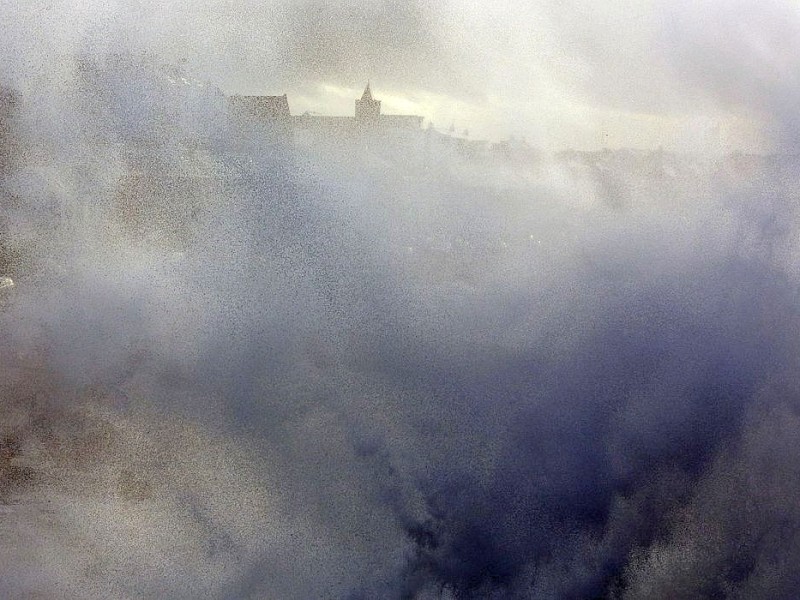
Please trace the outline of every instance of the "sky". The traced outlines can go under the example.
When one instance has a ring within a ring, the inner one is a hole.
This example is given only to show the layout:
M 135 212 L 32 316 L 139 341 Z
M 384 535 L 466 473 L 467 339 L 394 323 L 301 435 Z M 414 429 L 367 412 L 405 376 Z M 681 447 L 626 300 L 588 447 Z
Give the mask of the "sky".
M 602 3 L 541 1 L 520 3 L 503 0 L 491 3 L 448 0 L 436 3 L 375 0 L 334 2 L 319 0 L 196 0 L 165 4 L 151 0 L 112 2 L 61 0 L 31 9 L 5 5 L 2 15 L 20 31 L 22 45 L 45 44 L 91 47 L 135 46 L 184 65 L 196 76 L 221 87 L 227 94 L 287 94 L 294 113 L 350 114 L 368 79 L 386 112 L 422 114 L 439 129 L 468 130 L 474 138 L 505 139 L 513 134 L 545 149 L 619 147 L 685 149 L 704 151 L 768 151 L 784 145 L 776 115 L 789 119 L 796 96 L 798 6 L 788 0 L 720 2 L 716 1 L 614 0 Z M 48 40 L 32 40 L 37 28 L 48 31 Z

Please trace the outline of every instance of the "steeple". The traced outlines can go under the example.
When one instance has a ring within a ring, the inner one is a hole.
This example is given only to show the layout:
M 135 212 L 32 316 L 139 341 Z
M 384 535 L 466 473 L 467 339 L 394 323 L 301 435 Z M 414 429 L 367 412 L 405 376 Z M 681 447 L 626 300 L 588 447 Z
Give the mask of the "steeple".
M 378 122 L 380 118 L 380 101 L 373 98 L 369 80 L 361 98 L 355 101 L 355 120 L 363 124 L 373 124 Z
M 364 91 L 362 95 L 361 100 L 362 101 L 372 102 L 373 100 L 370 87 L 370 83 L 369 80 Z

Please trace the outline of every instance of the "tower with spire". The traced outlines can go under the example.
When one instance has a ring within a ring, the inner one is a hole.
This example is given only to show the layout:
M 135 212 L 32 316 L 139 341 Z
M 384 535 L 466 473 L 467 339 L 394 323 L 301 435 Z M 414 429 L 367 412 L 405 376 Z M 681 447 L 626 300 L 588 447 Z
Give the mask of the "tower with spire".
M 364 135 L 371 137 L 375 135 L 390 136 L 404 135 L 400 131 L 419 131 L 424 117 L 416 115 L 381 114 L 381 101 L 374 99 L 369 81 L 360 99 L 355 100 L 355 116 L 334 116 L 305 113 L 301 115 L 291 115 L 286 94 L 279 96 L 229 96 L 229 104 L 236 116 L 246 116 L 270 123 L 275 131 L 286 132 L 292 139 L 298 139 L 297 133 L 300 132 L 299 139 L 320 141 L 347 138 L 353 138 Z
M 355 121 L 362 124 L 370 124 L 377 123 L 380 118 L 380 108 L 381 102 L 373 98 L 370 87 L 370 83 L 368 82 L 361 98 L 355 100 Z

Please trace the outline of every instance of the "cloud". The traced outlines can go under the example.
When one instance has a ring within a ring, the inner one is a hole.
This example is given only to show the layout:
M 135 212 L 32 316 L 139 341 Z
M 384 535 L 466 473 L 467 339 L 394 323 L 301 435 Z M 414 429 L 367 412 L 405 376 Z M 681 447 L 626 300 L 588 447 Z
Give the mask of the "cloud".
M 623 0 L 588 8 L 584 4 L 543 2 L 524 7 L 502 1 L 490 7 L 473 3 L 445 3 L 437 6 L 379 1 L 335 4 L 309 1 L 256 3 L 245 0 L 194 2 L 184 10 L 147 0 L 125 4 L 75 4 L 66 0 L 34 10 L 4 7 L 3 20 L 9 24 L 5 70 L 31 82 L 47 73 L 68 80 L 69 56 L 78 48 L 90 53 L 122 50 L 151 53 L 170 63 L 181 63 L 201 80 L 209 80 L 231 93 L 289 93 L 293 108 L 322 112 L 350 113 L 353 99 L 341 103 L 325 92 L 325 85 L 357 90 L 369 79 L 386 97 L 407 98 L 425 110 L 428 118 L 445 126 L 452 121 L 478 135 L 498 139 L 519 132 L 550 148 L 612 146 L 677 148 L 693 137 L 696 123 L 703 118 L 728 131 L 722 147 L 761 150 L 769 145 L 756 134 L 777 115 L 791 132 L 792 81 L 791 46 L 795 16 L 789 3 L 778 1 L 757 6 L 744 1 L 729 9 L 716 2 L 643 5 Z M 794 135 L 767 131 L 779 139 Z
M 710 2 L 688 5 L 680 3 L 672 5 L 665 10 L 668 19 L 663 43 L 669 47 L 667 54 L 677 73 L 698 89 L 716 98 L 728 106 L 760 115 L 774 123 L 773 133 L 778 144 L 796 145 L 797 127 L 793 109 L 797 95 L 796 60 L 797 30 L 800 25 L 796 7 L 791 2 L 777 1 L 757 4 L 745 1 L 728 4 Z

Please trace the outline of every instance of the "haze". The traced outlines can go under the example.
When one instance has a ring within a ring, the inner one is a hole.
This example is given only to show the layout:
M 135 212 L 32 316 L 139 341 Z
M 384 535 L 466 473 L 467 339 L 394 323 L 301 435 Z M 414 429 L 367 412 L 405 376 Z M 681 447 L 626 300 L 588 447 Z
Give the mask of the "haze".
M 0 66 L 0 597 L 100 599 L 454 599 L 601 598 L 629 600 L 691 598 L 794 599 L 800 586 L 800 256 L 798 140 L 800 8 L 788 1 L 458 3 L 384 2 L 57 1 L 2 4 Z M 294 117 L 307 111 L 345 118 Z
M 768 151 L 785 142 L 781 122 L 796 99 L 797 47 L 797 5 L 789 1 L 677 2 L 614 0 L 600 4 L 580 2 L 461 2 L 321 1 L 255 2 L 243 0 L 180 2 L 76 2 L 63 0 L 31 7 L 9 3 L 1 9 L 7 30 L 5 66 L 28 53 L 53 57 L 77 48 L 89 51 L 118 47 L 153 52 L 177 63 L 184 60 L 194 74 L 221 87 L 226 93 L 289 94 L 295 111 L 345 114 L 368 79 L 384 98 L 386 108 L 423 114 L 440 127 L 468 128 L 473 136 L 499 140 L 515 134 L 547 149 L 617 147 L 687 149 L 702 151 Z M 33 64 L 23 78 L 46 66 Z

